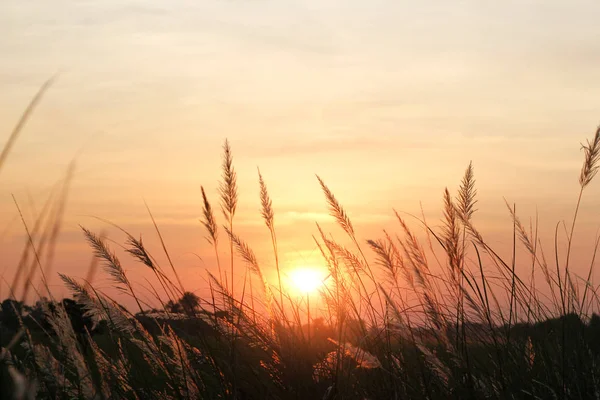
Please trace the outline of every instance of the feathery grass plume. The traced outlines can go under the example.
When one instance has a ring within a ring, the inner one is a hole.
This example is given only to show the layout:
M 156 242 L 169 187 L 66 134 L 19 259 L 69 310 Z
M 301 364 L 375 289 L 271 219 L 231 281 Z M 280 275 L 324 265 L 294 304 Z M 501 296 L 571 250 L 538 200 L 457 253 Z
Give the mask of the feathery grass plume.
M 534 273 L 536 264 L 539 265 L 545 278 L 546 282 L 551 290 L 552 295 L 556 302 L 554 289 L 552 283 L 553 279 L 551 278 L 548 266 L 545 261 L 545 259 L 540 260 L 538 256 L 538 250 L 537 245 L 538 241 L 537 236 L 537 227 L 536 230 L 536 238 L 532 240 L 533 232 L 533 228 L 529 229 L 532 231 L 531 235 L 527 231 L 516 214 L 514 210 L 505 199 L 505 203 L 508 209 L 519 238 L 521 242 L 525 247 L 531 256 L 532 261 L 530 280 L 530 300 L 529 304 L 533 304 L 533 299 L 535 292 L 535 284 Z
M 130 247 L 125 250 L 126 252 L 130 254 L 138 260 L 143 264 L 147 266 L 152 270 L 156 270 L 157 268 L 152 259 L 146 250 L 143 244 L 142 238 L 137 239 L 132 236 L 128 237 L 126 242 Z
M 404 339 L 406 335 L 412 334 L 412 329 L 410 325 L 406 322 L 402 312 L 399 307 L 399 302 L 394 300 L 385 288 L 380 283 L 380 288 L 385 297 L 388 308 L 392 310 L 392 315 L 393 319 L 390 320 L 386 329 L 391 330 L 392 322 L 398 332 L 399 336 Z
M 230 145 L 228 140 L 226 140 L 223 149 L 224 151 L 222 165 L 222 181 L 220 184 L 219 189 L 221 200 L 221 210 L 228 224 L 229 231 L 233 233 L 233 221 L 237 206 L 238 199 L 237 176 L 233 166 L 233 158 Z M 231 285 L 230 289 L 233 300 L 235 291 L 234 285 L 235 283 L 234 274 L 234 254 L 233 250 L 234 244 L 230 235 L 230 259 Z
M 477 243 L 479 245 L 483 248 L 490 257 L 497 269 L 502 275 L 504 282 L 510 282 L 514 276 L 517 292 L 523 299 L 528 298 L 530 293 L 526 285 L 521 278 L 512 272 L 512 267 L 508 265 L 506 261 L 499 255 L 494 250 L 484 239 L 480 232 L 474 227 L 471 221 L 463 220 L 465 228 Z
M 89 369 L 78 343 L 77 337 L 65 308 L 61 302 L 51 309 L 48 303 L 43 303 L 46 319 L 54 332 L 56 333 L 56 337 L 59 353 L 64 359 L 64 365 L 76 374 L 78 385 L 77 385 L 80 396 L 84 398 L 92 398 L 94 391 Z
M 46 259 L 44 275 L 50 279 L 53 265 L 55 249 L 57 241 L 62 225 L 63 218 L 65 213 L 69 193 L 75 170 L 75 159 L 69 165 L 63 183 L 61 194 L 56 207 L 54 215 L 52 228 L 49 237 L 49 244 Z
M 487 245 L 481 233 L 478 231 L 470 220 L 466 220 L 462 219 L 462 215 L 461 217 L 462 221 L 464 225 L 464 228 L 477 243 L 482 246 L 487 248 Z
M 87 240 L 93 248 L 95 256 L 104 261 L 104 269 L 113 279 L 118 284 L 126 285 L 125 287 L 119 286 L 115 287 L 121 290 L 125 290 L 129 286 L 129 282 L 118 258 L 108 247 L 103 239 L 98 236 L 84 227 L 80 226 Z
M 405 261 L 405 257 L 401 255 L 399 248 L 403 251 L 406 257 L 409 258 L 409 254 L 406 246 L 398 235 L 396 235 L 396 241 L 398 245 L 394 242 L 393 245 L 394 251 L 398 253 L 399 260 L 402 262 L 398 265 L 401 269 L 402 275 L 404 279 L 412 290 L 415 290 L 415 277 L 414 270 L 408 266 Z M 415 264 L 409 259 L 408 263 L 411 267 Z
M 2 168 L 17 139 L 31 115 L 38 105 L 46 92 L 57 78 L 53 76 L 42 85 L 28 105 L 11 133 L 8 140 L 4 146 L 2 151 L 0 154 L 0 169 Z
M 406 239 L 403 241 L 398 238 L 398 242 L 404 253 L 406 259 L 412 268 L 412 273 L 406 268 L 406 278 L 413 288 L 415 287 L 413 277 L 416 277 L 416 281 L 423 287 L 429 287 L 430 285 L 429 278 L 431 274 L 428 264 L 427 258 L 423 249 L 419 242 L 404 220 L 400 216 L 396 211 L 395 214 L 404 232 Z
M 338 223 L 342 228 L 349 236 L 354 237 L 354 229 L 350 220 L 344 209 L 324 182 L 317 174 L 317 178 L 324 193 L 330 208 L 330 215 L 334 217 Z
M 261 214 L 270 233 L 275 260 L 275 264 L 278 280 L 278 288 L 280 295 L 280 304 L 279 306 L 281 310 L 283 318 L 285 318 L 283 298 L 283 292 L 280 269 L 279 260 L 277 240 L 274 224 L 274 211 L 272 205 L 272 201 L 268 193 L 266 184 L 259 169 L 257 167 L 259 178 L 261 209 Z
M 354 280 L 347 278 L 348 274 L 343 273 L 340 267 L 338 255 L 332 245 L 332 241 L 328 239 L 317 222 L 317 227 L 323 241 L 324 246 L 315 238 L 313 238 L 325 260 L 330 275 L 334 283 L 331 288 L 325 286 L 323 291 L 325 304 L 336 319 L 338 342 L 343 343 L 347 333 L 347 321 L 353 312 L 359 321 L 359 326 L 362 331 L 363 337 L 367 335 L 365 325 L 362 321 L 361 313 L 360 309 L 362 302 L 361 300 L 357 306 L 352 294 Z M 335 372 L 341 368 L 341 357 L 337 357 Z M 356 291 L 362 300 L 361 285 L 356 285 Z M 343 351 L 339 346 L 337 349 L 338 354 Z M 327 248 L 327 254 L 323 247 Z
M 327 338 L 331 343 L 338 347 L 342 346 L 345 350 L 345 356 L 353 359 L 357 363 L 356 368 L 371 369 L 377 369 L 382 367 L 381 363 L 377 357 L 367 351 L 352 344 L 347 342 L 342 345 L 336 340 L 331 338 Z
M 349 365 L 348 372 L 352 372 L 357 369 L 378 369 L 383 366 L 377 357 L 363 349 L 348 342 L 342 342 L 328 337 L 328 341 L 335 345 L 338 350 L 327 353 L 324 359 L 316 363 L 312 367 L 312 378 L 317 383 L 322 381 L 326 382 L 335 379 L 339 373 L 338 369 L 340 365 L 348 364 L 349 360 L 353 365 Z
M 120 284 L 125 286 L 116 286 L 116 288 L 125 291 L 129 291 L 142 313 L 144 312 L 138 298 L 135 293 L 132 285 L 126 275 L 119 260 L 113 252 L 109 249 L 104 240 L 87 229 L 82 226 L 80 226 L 83 231 L 86 238 L 92 247 L 96 256 L 100 259 L 104 261 L 104 269 L 113 279 L 118 285 Z
M 244 242 L 237 235 L 233 233 L 226 227 L 225 228 L 227 233 L 235 245 L 239 253 L 243 260 L 247 263 L 250 268 L 250 270 L 262 279 L 263 277 L 262 272 L 258 264 L 258 262 L 254 253 L 245 242 Z
M 475 182 L 473 166 L 471 161 L 466 170 L 460 185 L 456 202 L 453 206 L 460 220 L 465 221 L 470 221 L 475 211 L 476 197 L 477 192 L 475 188 Z M 466 247 L 466 228 L 463 221 L 462 241 L 458 247 L 460 254 L 460 260 L 454 260 L 460 262 L 459 268 L 461 276 L 457 282 L 460 288 L 459 297 L 457 307 L 456 325 L 457 329 L 457 342 L 459 337 L 458 333 L 459 321 L 462 319 L 464 330 L 464 313 L 463 304 L 465 293 L 463 286 L 464 280 L 464 266 Z
M 329 254 L 326 253 L 320 243 L 313 234 L 313 239 L 317 245 L 323 257 L 328 263 L 332 262 L 337 259 L 334 251 L 330 248 L 330 244 L 327 242 L 332 242 L 326 236 L 324 232 L 318 222 L 315 223 L 320 235 L 320 236 L 328 250 Z M 329 271 L 332 273 L 333 275 L 333 271 Z
M 368 240 L 367 242 L 371 248 L 377 255 L 378 262 L 384 269 L 391 284 L 395 287 L 399 287 L 398 270 L 402 269 L 403 261 L 402 257 L 386 231 L 386 240 Z
M 399 244 L 403 251 L 405 256 L 405 262 L 410 265 L 419 287 L 413 284 L 412 287 L 418 295 L 426 316 L 433 325 L 436 330 L 441 336 L 441 340 L 445 345 L 449 346 L 449 342 L 446 334 L 447 322 L 442 308 L 442 304 L 438 299 L 439 290 L 432 279 L 435 276 L 431 273 L 425 253 L 421 245 L 400 215 L 396 211 L 396 216 L 404 232 L 406 240 L 399 240 Z M 443 243 L 440 238 L 436 236 L 437 240 Z
M 340 271 L 338 259 L 331 245 L 331 241 L 327 240 L 324 233 L 317 222 L 317 227 L 320 233 L 324 246 L 319 241 L 314 235 L 313 239 L 323 258 L 325 260 L 328 271 L 334 283 L 332 290 L 334 292 L 331 297 L 327 296 L 328 292 L 325 292 L 325 300 L 328 306 L 334 310 L 335 310 L 337 315 L 341 315 L 343 313 L 338 311 L 346 304 L 341 299 L 346 297 L 342 293 L 345 289 L 345 276 Z M 329 254 L 326 253 L 324 247 L 326 248 Z M 331 303 L 331 302 L 333 302 L 333 307 Z
M 249 333 L 245 330 L 258 326 L 253 321 L 249 319 L 244 311 L 242 301 L 238 301 L 232 297 L 231 293 L 222 285 L 210 271 L 206 271 L 210 282 L 215 288 L 214 290 L 228 300 L 228 309 L 225 313 L 225 316 L 217 318 L 218 324 L 214 327 L 224 334 L 231 335 L 246 335 Z M 233 351 L 236 345 L 236 341 L 229 341 Z M 235 366 L 230 365 L 235 371 Z
M 157 343 L 157 340 L 147 331 L 138 319 L 132 316 L 130 319 L 131 324 L 135 332 L 135 336 L 131 337 L 129 341 L 137 346 L 142 352 L 142 356 L 155 374 L 164 374 L 167 378 L 171 387 L 176 387 L 177 383 L 172 373 L 172 368 L 169 364 L 169 360 L 167 355 L 160 347 Z M 119 340 L 119 348 L 122 354 L 121 343 Z M 121 355 L 121 359 L 127 359 L 122 355 Z M 160 327 L 161 331 L 164 332 L 164 328 Z
M 331 191 L 320 177 L 316 175 L 330 208 L 330 215 L 335 218 L 338 223 L 350 238 L 354 244 L 364 261 L 366 276 L 370 279 L 374 286 L 374 290 L 381 308 L 377 310 L 373 303 L 360 275 L 357 276 L 363 287 L 369 308 L 373 315 L 373 323 L 375 319 L 375 312 L 383 316 L 385 306 L 380 293 L 375 276 L 364 254 L 360 245 L 357 240 L 353 226 L 349 217 L 341 205 L 337 200 Z
M 215 216 L 211 205 L 207 197 L 205 190 L 203 186 L 201 186 L 201 190 L 203 201 L 203 220 L 200 220 L 208 232 L 207 241 L 212 245 L 216 245 L 218 242 L 218 229 Z
M 229 231 L 229 229 L 225 228 L 226 231 L 235 245 L 239 254 L 249 267 L 250 271 L 257 275 L 260 278 L 261 288 L 265 294 L 267 302 L 269 314 L 272 314 L 271 306 L 272 294 L 255 255 L 251 248 L 237 235 Z
M 456 282 L 461 273 L 462 261 L 463 256 L 460 244 L 460 229 L 456 212 L 456 210 L 447 187 L 444 192 L 444 216 L 443 239 L 445 250 L 448 256 L 449 264 L 451 271 L 451 276 Z
M 317 226 L 322 240 L 329 252 L 325 257 L 329 267 L 330 273 L 337 285 L 343 281 L 348 280 L 350 284 L 350 288 L 347 288 L 344 299 L 354 301 L 348 290 L 353 287 L 355 287 L 359 298 L 357 314 L 357 318 L 362 318 L 361 313 L 364 300 L 367 304 L 366 308 L 373 325 L 375 325 L 377 319 L 375 313 L 376 311 L 369 296 L 369 293 L 362 278 L 361 273 L 364 269 L 364 264 L 352 253 L 334 241 L 326 237 L 319 224 Z M 344 274 L 340 269 L 340 258 L 347 267 L 348 273 Z M 345 285 L 340 286 L 345 288 Z
M 581 172 L 579 181 L 582 188 L 584 188 L 590 183 L 597 173 L 598 171 L 600 159 L 600 125 L 597 129 L 592 141 L 587 140 L 587 144 L 582 144 L 581 146 L 584 151 L 585 155 L 584 163 Z
M 95 302 L 91 295 L 86 287 L 78 283 L 77 281 L 70 277 L 61 273 L 57 273 L 67 288 L 71 290 L 73 297 L 77 303 L 83 306 L 86 311 L 84 315 L 92 318 L 92 328 L 95 328 L 100 319 L 99 317 L 99 313 L 95 312 Z
M 86 335 L 91 351 L 93 359 L 99 374 L 100 390 L 104 398 L 110 398 L 111 394 L 125 398 L 133 395 L 133 388 L 129 381 L 129 372 L 121 357 L 114 359 L 107 355 L 98 345 L 87 331 Z
M 360 259 L 357 255 L 343 246 L 334 241 L 329 239 L 323 238 L 328 247 L 334 250 L 338 257 L 343 261 L 347 268 L 349 274 L 353 279 L 366 270 L 366 267 L 364 261 Z
M 69 276 L 59 273 L 60 278 L 71 292 L 76 301 L 82 306 L 85 311 L 84 315 L 91 318 L 94 328 L 102 320 L 106 320 L 110 325 L 118 331 L 127 335 L 131 335 L 134 331 L 134 327 L 128 317 L 118 305 L 117 303 L 102 296 L 91 288 L 89 291 L 87 286 L 82 285 Z M 93 295 L 90 290 L 94 291 Z
M 385 242 L 381 241 L 380 244 L 388 243 L 384 247 L 386 255 L 384 260 L 382 257 L 380 261 L 385 261 L 390 260 L 391 264 L 384 267 L 387 271 L 391 286 L 395 287 L 400 301 L 403 297 L 401 292 L 398 271 L 401 270 L 404 276 L 410 275 L 407 267 L 406 267 L 404 258 L 394 240 L 388 232 L 384 229 L 385 238 Z M 410 277 L 412 280 L 412 275 Z M 414 287 L 414 282 L 412 284 Z
M 230 292 L 210 271 L 206 270 L 207 275 L 208 274 L 210 286 L 214 285 L 214 288 L 211 290 L 215 290 L 218 294 L 225 296 L 228 301 L 229 305 L 232 303 L 234 303 L 234 299 L 232 297 Z M 229 315 L 230 319 L 233 315 Z
M 375 309 L 372 304 L 371 295 L 368 291 L 361 276 L 367 269 L 365 262 L 358 257 L 351 251 L 332 240 L 322 237 L 323 240 L 330 252 L 333 252 L 336 261 L 335 265 L 338 270 L 334 281 L 339 282 L 341 276 L 341 288 L 345 301 L 352 298 L 351 291 L 355 288 L 357 295 L 358 293 L 359 303 L 357 317 L 362 318 L 361 311 L 364 302 L 372 326 L 376 326 L 378 320 Z M 341 260 L 346 267 L 346 273 L 339 271 L 339 261 L 336 260 Z M 348 281 L 350 285 L 345 284 Z
M 85 280 L 87 286 L 91 286 L 94 279 L 96 275 L 99 263 L 99 261 L 96 257 L 92 255 L 89 267 L 86 275 Z M 100 237 L 104 237 L 104 233 L 101 232 Z
M 236 211 L 238 199 L 237 176 L 233 166 L 233 158 L 230 145 L 227 139 L 223 147 L 224 152 L 222 166 L 222 181 L 220 185 L 219 190 L 221 197 L 221 207 L 223 214 L 227 221 L 230 221 L 234 216 Z
M 203 219 L 200 220 L 208 233 L 206 239 L 213 248 L 214 250 L 220 281 L 225 283 L 226 288 L 229 284 L 226 277 L 224 277 L 221 267 L 220 258 L 218 250 L 218 243 L 219 239 L 218 234 L 218 227 L 213 209 L 209 201 L 203 186 L 201 186 L 201 190 L 203 201 Z
M 272 201 L 268 193 L 266 185 L 261 174 L 260 169 L 258 169 L 259 180 L 260 190 L 261 210 L 261 214 L 269 230 L 272 231 L 274 228 L 274 212 L 272 206 Z
M 487 315 L 484 308 L 485 302 L 479 304 L 473 296 L 465 285 L 461 285 L 460 289 L 461 291 L 461 295 L 470 307 L 471 309 L 479 319 L 481 321 L 485 323 L 486 321 Z M 476 281 L 475 276 L 470 272 L 465 278 L 468 287 L 476 294 L 481 291 Z M 480 296 L 478 300 L 481 300 Z M 464 317 L 464 313 L 462 316 Z
M 141 334 L 141 340 L 134 336 L 130 341 L 142 351 L 142 357 L 147 363 L 154 374 L 164 373 L 170 380 L 172 380 L 168 362 L 166 359 L 165 354 L 161 349 L 154 338 L 145 330 L 137 320 L 133 319 L 134 323 L 137 327 L 136 332 Z M 127 359 L 123 355 L 121 359 Z
M 407 244 L 406 248 L 409 250 L 407 254 L 410 258 L 415 260 L 417 264 L 421 265 L 423 267 L 428 269 L 428 263 L 424 252 L 422 247 L 414 234 L 410 229 L 402 217 L 395 210 L 395 215 L 397 219 L 400 224 L 406 238 L 405 243 Z
M 124 250 L 130 254 L 141 263 L 151 269 L 157 278 L 167 296 L 172 300 L 176 299 L 178 296 L 176 292 L 180 292 L 182 295 L 181 288 L 176 286 L 162 270 L 154 258 L 149 254 L 144 245 L 141 237 L 137 239 L 127 232 L 123 230 L 127 237 L 126 243 L 129 247 Z M 160 299 L 159 295 L 154 297 Z
M 77 393 L 75 393 L 76 387 L 66 375 L 66 369 L 63 363 L 59 362 L 54 356 L 51 351 L 47 346 L 39 344 L 32 344 L 31 341 L 23 343 L 25 348 L 31 353 L 35 364 L 36 374 L 46 388 L 46 393 L 53 394 L 52 398 L 58 398 L 59 394 L 63 396 L 71 395 L 76 398 Z
M 510 205 L 506 199 L 504 199 L 506 205 L 509 211 L 511 218 L 513 222 L 516 227 L 519 238 L 525 247 L 531 254 L 535 253 L 533 244 L 526 230 L 518 216 L 516 214 L 514 210 Z
M 475 187 L 474 168 L 471 161 L 465 172 L 460 186 L 456 203 L 461 219 L 466 220 L 470 220 L 475 212 L 477 211 L 475 208 L 477 191 Z
M 184 345 L 182 341 L 173 331 L 171 327 L 166 326 L 164 334 L 158 337 L 159 342 L 169 350 L 165 353 L 171 373 L 179 389 L 180 397 L 185 398 L 201 398 L 200 394 L 200 390 L 192 376 L 193 376 L 194 370 L 189 359 Z
M 235 327 L 234 323 L 235 321 L 234 317 L 243 314 L 242 305 L 238 306 L 230 291 L 225 287 L 223 285 L 210 271 L 206 270 L 212 290 L 213 290 L 219 295 L 223 296 L 227 309 L 223 310 L 222 317 L 217 317 L 218 324 L 214 327 L 220 331 L 220 332 L 231 335 L 235 334 Z
M 584 189 L 589 185 L 597 173 L 598 171 L 600 159 L 600 125 L 596 131 L 592 141 L 588 140 L 586 145 L 582 144 L 581 146 L 584 151 L 584 163 L 580 175 L 579 181 L 581 186 L 573 218 L 570 232 L 568 234 L 567 252 L 565 264 L 565 274 L 563 288 L 566 288 L 572 286 L 570 271 L 570 258 L 572 247 L 572 243 L 576 222 L 580 207 Z
M 161 277 L 167 281 L 172 287 L 176 287 L 163 272 L 160 266 L 157 262 L 155 258 L 151 256 L 144 246 L 141 236 L 138 240 L 131 234 L 120 226 L 108 220 L 94 216 L 93 218 L 97 219 L 114 227 L 122 232 L 126 235 L 126 243 L 130 248 L 124 248 L 126 252 L 132 255 L 136 259 L 148 267 L 155 272 L 159 272 Z M 106 236 L 102 234 L 98 237 L 104 241 Z M 154 221 L 151 213 L 150 214 L 153 223 Z M 184 294 L 181 290 L 180 294 Z M 160 231 L 159 236 L 160 238 Z
M 417 347 L 422 354 L 425 358 L 426 363 L 430 370 L 439 380 L 443 387 L 447 388 L 450 382 L 451 372 L 449 368 L 430 350 L 425 346 L 421 344 L 416 344 Z

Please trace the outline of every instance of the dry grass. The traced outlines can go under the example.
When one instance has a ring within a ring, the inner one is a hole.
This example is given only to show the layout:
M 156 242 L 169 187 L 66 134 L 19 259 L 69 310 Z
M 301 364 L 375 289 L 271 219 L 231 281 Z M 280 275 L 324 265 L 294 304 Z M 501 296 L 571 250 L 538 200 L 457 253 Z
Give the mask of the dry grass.
M 314 398 L 333 399 L 552 398 L 579 399 L 600 397 L 600 318 L 589 314 L 600 306 L 597 288 L 591 282 L 600 238 L 591 254 L 587 280 L 573 280 L 569 265 L 577 216 L 585 188 L 594 180 L 600 160 L 600 128 L 584 147 L 584 163 L 579 179 L 581 187 L 566 245 L 568 250 L 561 262 L 557 234 L 555 252 L 556 268 L 549 266 L 538 235 L 537 220 L 527 228 L 521 221 L 514 205 L 507 204 L 513 227 L 513 253 L 508 260 L 497 253 L 473 224 L 477 201 L 474 166 L 469 163 L 455 197 L 445 189 L 442 227 L 434 228 L 422 218 L 423 236 L 396 213 L 398 232 L 382 231 L 380 239 L 360 240 L 347 212 L 322 179 L 317 177 L 332 215 L 351 242 L 347 247 L 319 227 L 315 239 L 329 274 L 321 293 L 326 317 L 306 321 L 307 301 L 295 299 L 282 288 L 273 203 L 262 175 L 258 170 L 260 212 L 269 233 L 277 272 L 277 283 L 271 286 L 254 251 L 233 229 L 238 200 L 237 180 L 230 143 L 225 141 L 219 202 L 229 243 L 230 269 L 222 271 L 219 259 L 219 223 L 203 187 L 202 224 L 215 254 L 218 277 L 206 270 L 210 292 L 189 307 L 175 307 L 195 297 L 186 293 L 156 223 L 152 220 L 171 269 L 162 269 L 141 240 L 124 231 L 126 254 L 153 272 L 157 282 L 148 282 L 148 292 L 160 309 L 152 310 L 140 297 L 120 259 L 108 246 L 105 238 L 84 228 L 83 233 L 106 272 L 121 291 L 134 298 L 140 310 L 135 316 L 91 283 L 96 267 L 92 264 L 86 282 L 59 275 L 79 305 L 42 298 L 31 310 L 15 300 L 35 286 L 35 269 L 42 273 L 42 286 L 52 296 L 44 274 L 53 259 L 50 243 L 56 242 L 68 190 L 65 182 L 60 196 L 51 196 L 31 230 L 25 225 L 28 239 L 11 287 L 13 300 L 2 305 L 2 327 L 11 325 L 11 340 L 2 339 L 3 390 L 24 398 L 35 396 L 59 399 L 259 399 Z M 242 291 L 236 289 L 236 255 L 246 266 Z M 527 251 L 524 261 L 516 256 L 519 242 Z M 543 272 L 544 282 L 534 282 L 535 270 Z M 72 307 L 79 307 L 84 314 L 76 318 Z M 253 290 L 252 277 L 258 278 L 259 290 Z

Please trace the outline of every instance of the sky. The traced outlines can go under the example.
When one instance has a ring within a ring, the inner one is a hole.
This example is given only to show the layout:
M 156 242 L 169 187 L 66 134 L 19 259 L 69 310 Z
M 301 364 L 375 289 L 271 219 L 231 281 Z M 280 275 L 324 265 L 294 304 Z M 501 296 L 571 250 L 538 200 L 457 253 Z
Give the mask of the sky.
M 5 140 L 32 96 L 44 81 L 56 73 L 58 77 L 31 119 L 0 174 L 0 217 L 3 279 L 10 281 L 26 235 L 12 198 L 14 194 L 30 226 L 54 183 L 63 178 L 71 160 L 77 162 L 53 270 L 84 277 L 92 257 L 78 225 L 105 232 L 122 244 L 122 235 L 93 216 L 110 220 L 143 237 L 159 257 L 161 250 L 144 204 L 151 208 L 176 264 L 191 290 L 203 290 L 206 267 L 214 271 L 214 260 L 201 225 L 200 185 L 204 185 L 214 206 L 218 207 L 217 187 L 220 176 L 221 147 L 226 137 L 232 145 L 240 192 L 237 232 L 254 248 L 270 277 L 273 273 L 268 234 L 260 218 L 256 167 L 260 167 L 273 199 L 285 267 L 321 264 L 312 236 L 318 221 L 339 237 L 314 174 L 321 176 L 351 215 L 361 239 L 381 237 L 383 228 L 397 230 L 392 209 L 418 215 L 421 203 L 429 220 L 438 225 L 444 187 L 454 192 L 469 161 L 474 163 L 479 197 L 477 224 L 501 249 L 512 242 L 511 222 L 502 198 L 515 204 L 524 222 L 539 212 L 542 232 L 550 242 L 556 221 L 571 220 L 578 192 L 578 176 L 583 158 L 579 143 L 591 137 L 600 120 L 600 3 L 596 1 L 510 1 L 270 0 L 117 1 L 3 0 L 0 4 L 0 139 Z M 593 182 L 584 195 L 576 239 L 576 260 L 587 264 L 599 225 L 600 184 Z M 143 285 L 144 268 L 128 260 L 123 262 L 135 281 Z M 51 281 L 55 291 L 66 294 L 55 276 Z M 97 281 L 110 291 L 110 281 L 100 276 Z M 5 282 L 1 283 L 0 298 L 8 294 Z

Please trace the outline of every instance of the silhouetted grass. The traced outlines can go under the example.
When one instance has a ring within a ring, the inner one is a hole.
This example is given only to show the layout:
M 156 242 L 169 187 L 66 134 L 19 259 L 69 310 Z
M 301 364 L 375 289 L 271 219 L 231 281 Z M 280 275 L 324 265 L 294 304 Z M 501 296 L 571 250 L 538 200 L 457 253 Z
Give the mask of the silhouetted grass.
M 455 398 L 542 399 L 584 399 L 600 397 L 600 317 L 590 313 L 598 308 L 599 296 L 590 281 L 600 240 L 592 251 L 587 280 L 574 280 L 570 262 L 577 217 L 583 195 L 598 170 L 600 159 L 600 127 L 583 148 L 584 156 L 578 198 L 566 240 L 566 252 L 561 261 L 558 233 L 552 250 L 555 266 L 548 262 L 538 235 L 537 219 L 527 230 L 519 218 L 514 205 L 507 204 L 513 227 L 513 252 L 509 260 L 498 254 L 473 223 L 477 200 L 474 165 L 468 165 L 456 196 L 446 189 L 443 194 L 443 218 L 439 229 L 418 218 L 425 240 L 395 211 L 399 232 L 382 231 L 381 237 L 360 241 L 348 214 L 323 179 L 318 179 L 331 213 L 349 240 L 349 248 L 319 228 L 315 238 L 329 275 L 320 293 L 326 309 L 324 316 L 306 321 L 306 303 L 291 296 L 282 288 L 275 222 L 276 212 L 262 175 L 258 174 L 262 217 L 270 235 L 277 275 L 276 285 L 270 285 L 252 248 L 234 231 L 238 192 L 231 146 L 225 141 L 219 199 L 229 244 L 230 269 L 222 269 L 219 260 L 219 223 L 202 187 L 201 221 L 216 257 L 218 277 L 206 270 L 210 291 L 200 299 L 186 291 L 159 232 L 159 226 L 152 220 L 170 265 L 164 270 L 141 240 L 126 232 L 125 252 L 153 272 L 156 280 L 148 290 L 155 299 L 153 307 L 144 302 L 104 238 L 84 228 L 83 233 L 116 286 L 134 299 L 141 312 L 132 314 L 91 282 L 96 267 L 93 263 L 86 282 L 59 275 L 78 303 L 55 302 L 49 289 L 33 308 L 20 303 L 32 285 L 36 266 L 44 274 L 43 240 L 56 241 L 56 224 L 60 224 L 65 195 L 55 200 L 54 213 L 47 217 L 50 199 L 31 230 L 11 288 L 11 299 L 2 303 L 2 393 L 20 398 L 93 399 L 437 399 Z M 528 255 L 525 259 L 516 258 L 519 242 Z M 234 276 L 245 276 L 241 290 L 235 285 Z M 542 272 L 544 282 L 534 282 L 536 269 Z

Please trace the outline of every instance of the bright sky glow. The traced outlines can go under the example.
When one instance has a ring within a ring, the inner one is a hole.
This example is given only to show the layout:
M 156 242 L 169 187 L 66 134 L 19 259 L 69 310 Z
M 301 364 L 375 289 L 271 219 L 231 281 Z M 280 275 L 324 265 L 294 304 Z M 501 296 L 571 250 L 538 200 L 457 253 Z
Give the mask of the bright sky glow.
M 316 268 L 312 267 L 299 267 L 290 272 L 290 279 L 296 289 L 302 293 L 309 294 L 315 291 L 323 285 L 324 281 L 324 275 L 322 271 Z

